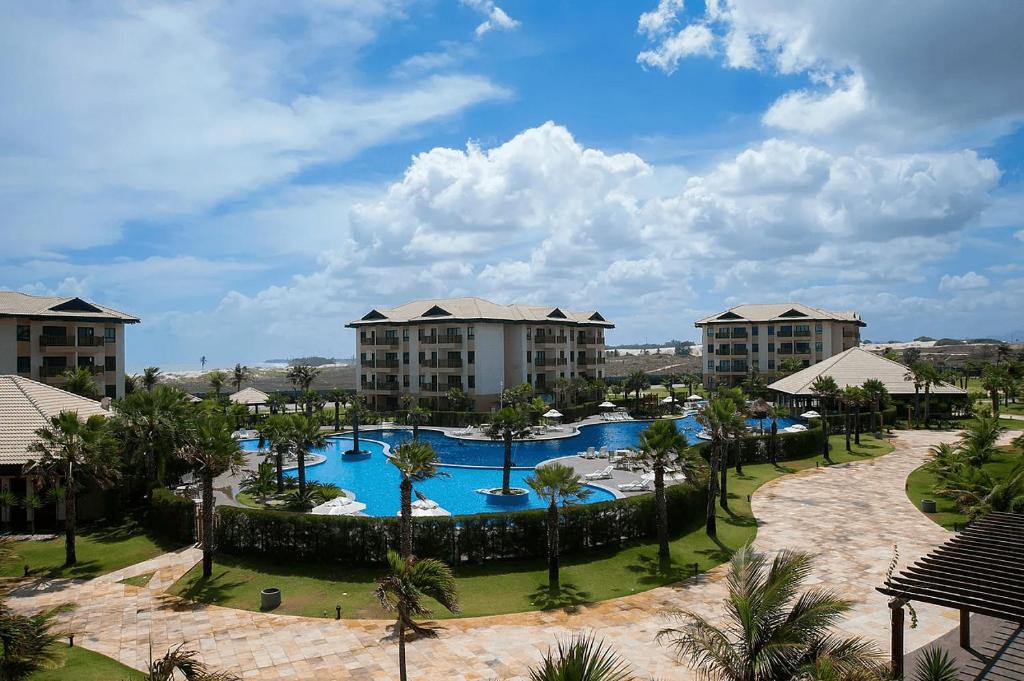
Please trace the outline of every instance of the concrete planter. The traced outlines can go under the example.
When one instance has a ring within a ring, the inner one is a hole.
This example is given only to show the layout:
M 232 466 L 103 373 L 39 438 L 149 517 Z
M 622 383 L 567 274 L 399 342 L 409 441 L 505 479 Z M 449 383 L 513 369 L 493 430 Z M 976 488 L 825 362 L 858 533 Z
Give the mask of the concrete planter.
M 927 513 L 935 513 L 937 509 L 936 501 L 931 499 L 921 499 L 921 508 L 922 512 Z
M 361 450 L 357 451 L 353 450 L 347 450 L 343 452 L 343 458 L 363 458 L 371 456 L 371 452 L 366 450 Z
M 513 508 L 527 505 L 529 500 L 529 491 L 523 488 L 512 487 L 509 494 L 502 494 L 501 488 L 483 489 L 477 491 L 485 496 L 488 505 L 507 508 Z
M 281 593 L 280 588 L 272 587 L 264 589 L 260 592 L 260 609 L 263 611 L 268 611 L 277 608 L 281 603 Z

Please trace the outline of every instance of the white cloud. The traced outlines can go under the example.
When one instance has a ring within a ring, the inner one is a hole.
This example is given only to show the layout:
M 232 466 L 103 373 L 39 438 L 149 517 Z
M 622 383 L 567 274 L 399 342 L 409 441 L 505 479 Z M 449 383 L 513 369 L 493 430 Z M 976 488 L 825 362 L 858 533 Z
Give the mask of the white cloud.
M 951 291 L 970 290 L 984 288 L 989 285 L 989 281 L 985 276 L 980 275 L 973 271 L 970 271 L 962 275 L 943 275 L 939 283 L 939 289 L 943 291 Z
M 1020 230 L 1020 231 L 1015 232 L 1015 237 L 1019 240 L 1024 241 L 1024 230 Z
M 662 35 L 670 30 L 677 22 L 677 16 L 684 8 L 684 0 L 659 0 L 658 6 L 653 10 L 642 14 L 639 19 L 637 29 L 638 33 L 654 38 Z
M 815 133 L 830 131 L 860 116 L 868 106 L 866 90 L 862 76 L 852 75 L 844 80 L 844 85 L 828 90 L 823 93 L 813 93 L 803 90 L 788 93 L 774 103 L 763 116 L 763 120 L 766 125 L 782 129 Z
M 480 37 L 493 30 L 506 31 L 511 31 L 521 26 L 520 22 L 512 18 L 501 8 L 491 0 L 461 0 L 462 4 L 472 8 L 484 16 L 485 20 L 476 27 L 475 34 Z
M 691 24 L 673 35 L 664 38 L 654 49 L 641 52 L 637 57 L 638 63 L 670 73 L 674 72 L 682 59 L 693 55 L 712 55 L 714 38 L 712 33 L 706 25 L 700 24 Z

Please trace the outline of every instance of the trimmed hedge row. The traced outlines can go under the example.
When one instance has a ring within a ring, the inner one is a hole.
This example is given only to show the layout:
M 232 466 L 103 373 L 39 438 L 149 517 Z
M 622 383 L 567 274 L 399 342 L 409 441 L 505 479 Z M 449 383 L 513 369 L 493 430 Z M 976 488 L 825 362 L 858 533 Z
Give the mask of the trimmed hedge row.
M 193 501 L 176 495 L 164 488 L 156 488 L 151 492 L 148 520 L 151 527 L 168 538 L 185 543 L 191 543 L 195 541 L 196 505 Z
M 291 560 L 336 562 L 347 565 L 372 565 L 383 563 L 388 548 L 397 549 L 399 542 L 399 519 L 340 516 L 318 516 L 232 507 L 219 507 L 216 535 L 218 549 L 226 553 L 279 558 L 286 555 Z M 450 564 L 469 563 L 480 564 L 494 560 L 514 558 L 538 558 L 546 556 L 546 513 L 543 509 L 516 512 L 440 518 L 414 518 L 414 550 L 417 556 L 438 558 Z M 595 547 L 624 545 L 656 536 L 654 494 L 649 494 L 605 502 L 572 506 L 562 510 L 560 536 L 562 552 L 570 553 Z M 677 532 L 702 524 L 707 490 L 678 484 L 666 489 L 670 530 Z

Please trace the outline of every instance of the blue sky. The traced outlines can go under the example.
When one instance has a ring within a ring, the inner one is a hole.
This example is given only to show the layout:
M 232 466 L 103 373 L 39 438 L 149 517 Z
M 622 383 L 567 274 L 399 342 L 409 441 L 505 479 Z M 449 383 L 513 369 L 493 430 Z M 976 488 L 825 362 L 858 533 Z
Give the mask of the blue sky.
M 217 366 L 304 354 L 349 355 L 354 339 L 343 323 L 372 307 L 424 297 L 470 295 L 600 310 L 617 322 L 614 342 L 694 337 L 693 319 L 741 302 L 788 300 L 861 312 L 872 341 L 932 335 L 1024 337 L 1024 142 L 1022 2 L 831 3 L 778 0 L 595 2 L 324 0 L 231 3 L 209 0 L 191 3 L 45 2 L 16 4 L 0 29 L 0 73 L 7 97 L 0 111 L 0 288 L 82 295 L 144 318 L 129 334 L 128 365 L 192 366 L 204 354 Z

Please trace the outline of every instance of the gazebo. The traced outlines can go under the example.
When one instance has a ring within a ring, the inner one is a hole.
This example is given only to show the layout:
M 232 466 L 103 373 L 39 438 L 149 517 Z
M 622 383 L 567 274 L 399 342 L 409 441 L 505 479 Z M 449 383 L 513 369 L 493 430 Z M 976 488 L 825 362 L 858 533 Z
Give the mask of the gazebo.
M 1024 627 L 1024 514 L 991 512 L 899 573 L 888 577 L 878 591 L 890 597 L 892 674 L 901 679 L 904 671 L 904 607 L 910 602 L 920 602 L 958 610 L 960 614 L 959 645 L 966 650 L 971 648 L 971 614 L 975 613 L 1014 623 L 1019 627 Z M 1001 664 L 1017 665 L 1014 660 L 999 660 L 1003 654 L 1015 657 L 1024 654 L 1024 643 L 1008 640 L 985 665 L 990 671 L 998 670 Z M 1006 675 L 997 678 L 1020 678 Z
M 228 396 L 228 398 L 232 403 L 244 405 L 248 407 L 254 407 L 255 413 L 258 413 L 259 407 L 268 404 L 269 396 L 265 393 L 252 387 L 248 387 Z

